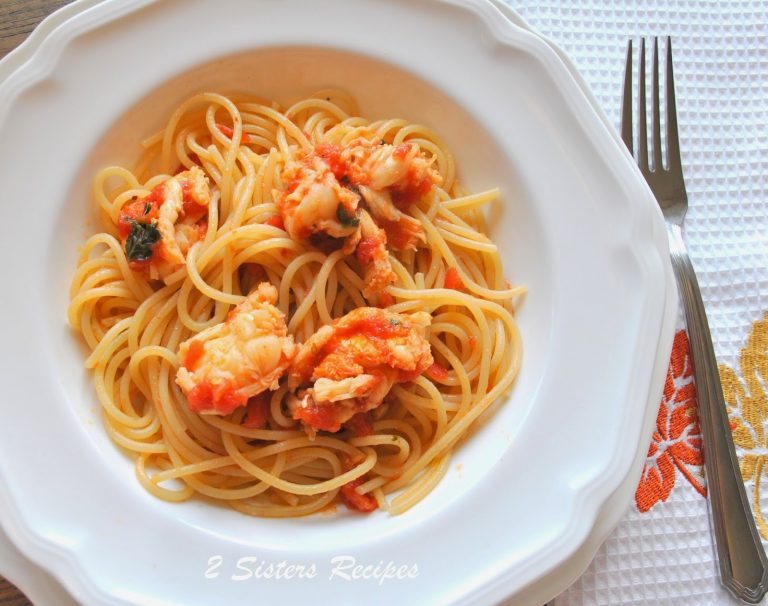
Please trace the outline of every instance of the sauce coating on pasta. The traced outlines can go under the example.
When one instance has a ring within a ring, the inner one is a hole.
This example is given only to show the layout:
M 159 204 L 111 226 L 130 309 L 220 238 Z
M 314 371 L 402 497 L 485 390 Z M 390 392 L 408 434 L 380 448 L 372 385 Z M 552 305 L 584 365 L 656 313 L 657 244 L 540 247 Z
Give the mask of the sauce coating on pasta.
M 171 115 L 164 130 L 148 138 L 134 168 L 106 167 L 95 177 L 93 190 L 103 229 L 86 241 L 72 282 L 69 321 L 91 350 L 85 364 L 93 373 L 107 433 L 135 459 L 138 481 L 157 498 L 180 502 L 200 494 L 252 516 L 289 517 L 311 514 L 342 502 L 352 511 L 401 513 L 423 499 L 444 475 L 455 446 L 470 435 L 473 422 L 509 389 L 519 369 L 522 349 L 513 310 L 525 289 L 510 287 L 503 274 L 500 253 L 487 234 L 483 206 L 499 197 L 496 189 L 470 194 L 457 183 L 453 156 L 430 129 L 401 119 L 370 121 L 360 117 L 353 99 L 340 91 L 324 91 L 286 107 L 255 99 L 206 93 L 189 98 Z

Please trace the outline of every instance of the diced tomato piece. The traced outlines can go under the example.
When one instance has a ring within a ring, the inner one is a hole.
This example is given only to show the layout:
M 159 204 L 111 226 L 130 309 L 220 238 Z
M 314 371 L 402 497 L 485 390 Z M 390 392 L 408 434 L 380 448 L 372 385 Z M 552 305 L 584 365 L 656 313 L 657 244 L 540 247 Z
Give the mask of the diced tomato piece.
M 211 384 L 207 382 L 202 382 L 194 387 L 187 395 L 188 405 L 193 412 L 198 412 L 214 410 L 220 414 L 229 414 L 239 407 L 247 404 L 247 397 L 238 393 L 230 387 L 215 390 Z
M 457 269 L 454 267 L 450 267 L 446 273 L 445 278 L 444 284 L 446 288 L 457 290 L 464 290 L 464 284 L 459 274 Z
M 151 258 L 146 260 L 141 260 L 129 261 L 128 265 L 131 270 L 137 272 L 144 272 L 144 273 L 148 272 Z
M 410 180 L 408 184 L 408 189 L 410 192 L 417 200 L 420 199 L 430 192 L 434 183 L 432 176 L 425 176 L 418 181 L 409 174 Z
M 323 143 L 315 146 L 315 153 L 326 162 L 336 178 L 341 179 L 346 172 L 346 166 L 341 160 L 341 147 L 338 145 Z
M 363 478 L 359 478 L 342 486 L 340 491 L 347 506 L 351 509 L 365 513 L 369 513 L 378 508 L 378 503 L 372 495 L 367 494 L 361 495 L 354 490 L 363 483 Z
M 336 332 L 329 340 L 325 348 L 326 351 L 333 351 L 343 340 L 360 335 L 373 339 L 386 339 L 394 337 L 402 337 L 408 334 L 409 330 L 404 324 L 395 318 L 377 315 L 375 316 L 367 316 L 360 318 L 356 321 L 342 328 L 337 328 Z
M 143 198 L 126 203 L 122 208 L 118 221 L 118 233 L 124 241 L 130 233 L 133 221 L 137 221 L 141 223 L 149 223 L 157 219 L 159 210 L 165 200 L 163 194 L 164 190 L 162 183 L 153 189 L 148 195 Z
M 208 211 L 207 207 L 199 204 L 185 196 L 183 200 L 181 216 L 186 219 L 188 219 L 192 222 L 197 223 L 205 217 Z M 203 221 L 203 225 L 207 228 L 207 223 Z
M 424 372 L 429 378 L 440 381 L 444 381 L 448 379 L 449 373 L 447 369 L 441 365 L 435 362 Z
M 372 435 L 374 432 L 373 422 L 370 413 L 357 413 L 344 424 L 344 427 L 351 430 L 355 435 L 360 437 Z
M 197 340 L 192 340 L 189 345 L 186 355 L 182 363 L 182 366 L 189 371 L 193 371 L 197 362 L 204 353 L 205 349 L 204 342 Z
M 233 129 L 229 126 L 218 123 L 217 122 L 216 126 L 220 132 L 230 139 L 233 137 L 234 133 Z
M 404 370 L 400 370 L 397 377 L 397 382 L 410 382 L 416 380 L 424 371 L 417 369 L 409 371 Z
M 247 411 L 243 420 L 242 425 L 248 428 L 257 429 L 264 427 L 268 420 L 270 409 L 270 392 L 263 392 L 249 399 L 247 406 Z
M 125 241 L 130 233 L 132 228 L 132 224 L 130 216 L 126 214 L 121 214 L 119 217 L 117 227 L 119 236 L 121 240 Z
M 361 238 L 357 246 L 356 253 L 359 262 L 363 264 L 368 264 L 372 262 L 374 258 L 379 245 L 379 240 L 371 236 Z
M 403 325 L 399 320 L 376 316 L 369 316 L 358 322 L 351 327 L 352 330 L 369 337 L 386 339 L 396 336 L 404 336 L 407 332 Z
M 330 405 L 318 405 L 313 403 L 308 406 L 299 406 L 294 413 L 294 419 L 301 420 L 305 422 L 315 429 L 332 432 L 336 432 L 342 427 L 336 416 L 334 407 Z
M 378 307 L 385 308 L 389 306 L 394 304 L 395 300 L 391 294 L 387 292 L 380 293 Z
M 394 158 L 401 159 L 406 157 L 410 152 L 412 148 L 413 144 L 408 142 L 404 142 L 406 143 L 402 143 L 396 147 L 392 155 Z
M 224 124 L 217 123 L 216 125 L 219 131 L 227 137 L 227 138 L 232 139 L 234 135 L 234 129 Z M 246 143 L 250 141 L 250 138 L 248 134 L 242 131 L 241 137 L 241 141 Z
M 392 200 L 396 207 L 402 210 L 406 209 L 410 205 L 416 203 L 429 193 L 435 183 L 434 177 L 430 174 L 419 177 L 415 171 L 409 170 L 405 178 L 404 184 L 390 191 Z
M 265 224 L 282 229 L 285 229 L 283 219 L 281 215 L 274 215 L 266 219 Z
M 211 383 L 203 382 L 194 387 L 187 395 L 187 399 L 190 410 L 194 412 L 210 409 L 213 398 L 213 390 L 210 384 Z
M 162 183 L 153 188 L 153 190 L 144 198 L 140 200 L 140 202 L 147 203 L 151 203 L 155 209 L 159 210 L 165 201 L 164 192 L 164 184 Z
M 286 183 L 286 187 L 284 192 L 280 193 L 275 201 L 279 210 L 283 207 L 285 198 L 296 190 L 299 185 L 302 181 L 301 176 L 296 176 Z
M 132 226 L 132 222 L 148 223 L 157 218 L 159 206 L 156 201 L 148 198 L 132 201 L 127 203 L 122 207 L 118 222 L 118 233 L 124 241 L 130 233 Z
M 238 408 L 247 404 L 248 398 L 244 395 L 238 393 L 231 388 L 223 389 L 220 393 L 215 394 L 215 398 L 214 405 L 217 411 L 221 414 L 229 414 Z
M 188 179 L 183 178 L 179 180 L 182 190 L 182 216 L 195 222 L 199 221 L 201 219 L 207 214 L 208 210 L 206 206 L 199 204 L 192 198 L 191 194 L 192 184 Z
M 379 220 L 381 226 L 385 231 L 387 235 L 387 242 L 396 250 L 405 250 L 414 245 L 415 236 L 413 232 L 406 229 L 403 222 L 395 221 Z

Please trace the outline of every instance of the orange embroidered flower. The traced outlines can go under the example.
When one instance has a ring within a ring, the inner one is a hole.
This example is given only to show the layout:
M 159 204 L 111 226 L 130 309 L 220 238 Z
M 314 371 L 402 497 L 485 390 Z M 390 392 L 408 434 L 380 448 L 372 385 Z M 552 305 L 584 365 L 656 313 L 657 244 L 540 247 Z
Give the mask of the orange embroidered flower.
M 676 333 L 670 362 L 656 424 L 646 463 L 635 496 L 636 504 L 640 512 L 647 512 L 658 502 L 667 500 L 675 485 L 677 470 L 681 473 L 702 496 L 706 496 L 706 487 L 704 481 L 702 443 L 697 413 L 696 395 L 689 352 L 689 345 L 686 332 L 682 330 Z

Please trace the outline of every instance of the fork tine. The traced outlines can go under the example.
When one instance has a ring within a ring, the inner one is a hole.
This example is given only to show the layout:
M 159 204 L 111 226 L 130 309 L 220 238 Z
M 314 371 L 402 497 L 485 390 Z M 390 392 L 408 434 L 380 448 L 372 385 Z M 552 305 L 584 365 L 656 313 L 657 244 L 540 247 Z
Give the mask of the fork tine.
M 621 136 L 626 146 L 632 155 L 634 153 L 633 146 L 633 129 L 632 90 L 632 41 L 631 38 L 628 42 L 626 60 L 624 79 L 624 87 L 622 99 L 621 128 Z
M 640 167 L 643 171 L 648 172 L 647 130 L 646 109 L 645 65 L 645 39 L 641 37 L 640 46 L 640 59 L 638 79 L 638 143 L 639 143 L 637 160 Z
M 652 143 L 653 165 L 653 170 L 659 170 L 663 169 L 662 160 L 659 95 L 659 71 L 658 48 L 658 38 L 654 37 L 653 55 L 652 62 Z
M 667 151 L 667 162 L 669 170 L 680 169 L 681 165 L 677 123 L 672 58 L 672 52 L 671 37 L 667 37 L 666 78 L 666 129 Z

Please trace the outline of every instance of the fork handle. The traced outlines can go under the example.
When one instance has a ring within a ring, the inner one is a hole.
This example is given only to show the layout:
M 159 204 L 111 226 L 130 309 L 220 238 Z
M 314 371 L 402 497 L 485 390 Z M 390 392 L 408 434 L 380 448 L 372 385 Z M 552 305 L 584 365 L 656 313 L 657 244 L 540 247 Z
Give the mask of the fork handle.
M 722 584 L 737 598 L 752 604 L 760 602 L 768 589 L 768 563 L 747 498 L 733 442 L 710 332 L 697 280 L 678 225 L 667 223 L 672 262 L 683 304 L 687 324 L 704 446 L 704 457 L 711 516 L 714 529 Z

